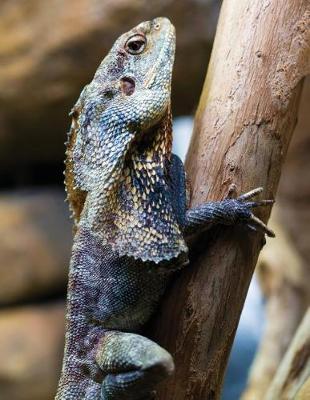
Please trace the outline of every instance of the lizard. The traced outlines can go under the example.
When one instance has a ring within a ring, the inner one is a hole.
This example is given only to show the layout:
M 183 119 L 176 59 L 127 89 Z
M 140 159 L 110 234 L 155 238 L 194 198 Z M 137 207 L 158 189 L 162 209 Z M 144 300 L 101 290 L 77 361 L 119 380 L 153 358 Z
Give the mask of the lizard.
M 175 271 L 188 264 L 188 252 L 187 237 L 216 225 L 244 224 L 269 236 L 275 235 L 254 213 L 252 208 L 272 204 L 272 200 L 253 201 L 253 197 L 262 191 L 261 187 L 233 199 L 210 202 L 189 209 L 187 184 L 183 163 L 172 151 L 171 81 L 175 50 L 175 29 L 168 19 L 162 17 L 142 23 L 119 37 L 98 68 L 92 81 L 86 85 L 71 112 L 72 122 L 67 143 L 65 177 L 67 196 L 74 220 L 74 239 L 69 269 L 65 345 L 62 371 L 55 400 L 139 400 L 152 398 L 156 385 L 174 372 L 173 357 L 158 344 L 141 334 L 141 329 L 152 315 Z

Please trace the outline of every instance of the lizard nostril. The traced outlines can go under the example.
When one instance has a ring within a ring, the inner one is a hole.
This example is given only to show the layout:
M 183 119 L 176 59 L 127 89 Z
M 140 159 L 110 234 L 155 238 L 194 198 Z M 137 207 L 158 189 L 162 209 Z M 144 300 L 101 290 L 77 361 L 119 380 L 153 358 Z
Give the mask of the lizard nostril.
M 123 77 L 122 79 L 121 77 L 121 89 L 124 94 L 128 96 L 132 95 L 134 93 L 135 89 L 135 81 L 131 78 L 127 77 Z

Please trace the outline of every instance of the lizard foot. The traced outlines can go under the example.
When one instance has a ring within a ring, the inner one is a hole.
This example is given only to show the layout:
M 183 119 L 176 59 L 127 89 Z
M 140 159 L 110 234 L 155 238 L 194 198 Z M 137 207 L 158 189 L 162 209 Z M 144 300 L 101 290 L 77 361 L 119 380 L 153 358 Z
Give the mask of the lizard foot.
M 156 385 L 174 372 L 174 364 L 171 355 L 157 344 L 146 338 L 137 334 L 118 332 L 108 332 L 104 337 L 99 347 L 96 360 L 106 375 L 103 381 L 101 391 L 101 400 L 152 400 L 152 392 Z
M 253 213 L 251 210 L 256 207 L 272 205 L 275 202 L 272 200 L 248 201 L 258 194 L 262 192 L 264 188 L 259 187 L 240 196 L 234 201 L 236 201 L 242 204 L 243 207 L 246 207 L 247 213 L 245 218 L 247 226 L 251 229 L 257 231 L 261 231 L 270 237 L 275 237 L 275 233 L 263 222 L 257 217 Z

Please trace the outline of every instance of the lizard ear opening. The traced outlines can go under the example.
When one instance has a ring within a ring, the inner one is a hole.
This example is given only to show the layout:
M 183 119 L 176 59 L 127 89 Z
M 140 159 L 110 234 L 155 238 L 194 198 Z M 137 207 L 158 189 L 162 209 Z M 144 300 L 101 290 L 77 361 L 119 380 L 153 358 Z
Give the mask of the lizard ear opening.
M 127 96 L 129 96 L 133 94 L 135 90 L 135 82 L 132 78 L 128 77 L 124 77 L 122 78 L 121 79 L 121 89 L 123 93 Z

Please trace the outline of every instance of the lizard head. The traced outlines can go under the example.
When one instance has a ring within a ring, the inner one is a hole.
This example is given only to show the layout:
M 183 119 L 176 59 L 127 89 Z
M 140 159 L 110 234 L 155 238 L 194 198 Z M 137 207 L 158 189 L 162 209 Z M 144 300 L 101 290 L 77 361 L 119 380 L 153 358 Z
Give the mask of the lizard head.
M 103 187 L 113 188 L 114 184 L 120 179 L 120 173 L 124 166 L 124 161 L 134 146 L 136 141 L 161 123 L 163 131 L 170 123 L 170 90 L 175 48 L 175 31 L 173 26 L 167 18 L 157 18 L 151 21 L 143 22 L 117 39 L 112 48 L 100 65 L 92 81 L 85 87 L 71 112 L 72 123 L 67 144 L 65 180 L 69 203 L 76 222 L 78 222 L 82 211 L 87 193 L 101 191 Z M 166 139 L 168 149 L 171 141 L 171 137 Z M 149 135 L 150 139 L 155 136 Z
M 175 48 L 175 30 L 169 19 L 160 17 L 150 21 L 143 22 L 129 31 L 120 36 L 115 43 L 109 53 L 102 62 L 94 77 L 93 84 L 98 86 L 102 91 L 102 85 L 111 89 L 115 96 L 120 95 L 130 96 L 137 90 L 150 89 L 153 87 L 157 89 L 166 90 L 170 91 L 172 71 Z M 106 81 L 109 76 L 109 82 Z

